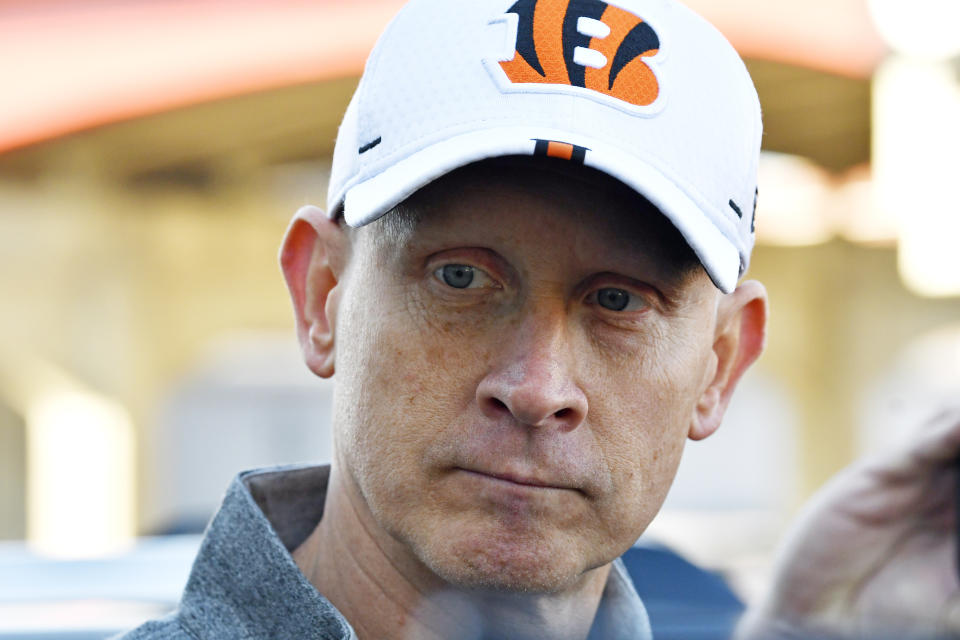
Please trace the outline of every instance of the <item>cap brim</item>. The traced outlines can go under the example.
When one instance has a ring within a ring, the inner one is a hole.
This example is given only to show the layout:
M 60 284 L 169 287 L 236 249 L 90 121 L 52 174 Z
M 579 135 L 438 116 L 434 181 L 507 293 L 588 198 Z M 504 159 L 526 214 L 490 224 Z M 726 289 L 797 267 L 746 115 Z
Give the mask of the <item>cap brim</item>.
M 583 164 L 611 175 L 642 195 L 661 211 L 677 228 L 697 256 L 715 285 L 726 294 L 734 291 L 740 275 L 741 259 L 735 244 L 729 239 L 737 234 L 732 226 L 726 235 L 717 225 L 718 216 L 711 216 L 706 207 L 699 204 L 675 181 L 654 166 L 638 158 L 637 150 L 626 151 L 582 136 L 572 139 L 569 133 L 524 127 L 491 129 L 466 133 L 431 144 L 359 182 L 345 185 L 344 191 L 331 204 L 343 202 L 345 219 L 350 226 L 359 227 L 374 221 L 424 186 L 455 169 L 483 159 L 513 155 L 532 155 L 537 140 L 557 140 L 588 149 Z

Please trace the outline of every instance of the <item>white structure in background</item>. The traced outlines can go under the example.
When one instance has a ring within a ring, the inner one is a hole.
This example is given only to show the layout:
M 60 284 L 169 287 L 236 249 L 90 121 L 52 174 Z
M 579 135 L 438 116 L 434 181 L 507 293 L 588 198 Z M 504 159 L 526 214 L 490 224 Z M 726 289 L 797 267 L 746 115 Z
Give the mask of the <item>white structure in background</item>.
M 74 558 L 108 555 L 122 551 L 132 544 L 134 532 L 134 439 L 132 421 L 121 405 L 97 394 L 77 389 L 49 389 L 33 399 L 26 412 L 27 440 L 27 539 L 33 549 L 46 555 Z
M 960 4 L 954 0 L 912 0 L 908 5 L 901 0 L 868 0 L 869 9 L 879 32 L 889 45 L 902 54 L 917 58 L 936 61 L 948 59 L 960 53 L 960 36 L 956 27 L 960 22 Z
M 960 3 L 955 0 L 917 0 L 909 5 L 892 0 L 870 0 L 870 7 L 880 32 L 898 53 L 881 65 L 874 78 L 873 165 L 878 205 L 886 208 L 899 219 L 899 261 L 901 276 L 908 287 L 920 295 L 933 296 L 960 295 L 960 251 L 956 248 L 960 234 L 960 199 L 957 195 L 960 178 L 960 28 Z
M 833 175 L 809 159 L 794 155 L 764 151 L 761 155 L 759 170 L 760 195 L 758 200 L 757 223 L 758 242 L 767 245 L 792 247 L 816 245 L 840 237 L 852 242 L 870 245 L 895 245 L 899 235 L 899 221 L 885 208 L 877 206 L 870 167 L 864 166 L 857 167 L 840 176 Z
M 834 223 L 835 215 L 831 207 L 834 191 L 828 173 L 811 160 L 794 155 L 764 151 L 760 158 L 758 182 L 761 190 L 758 197 L 757 222 L 758 242 L 780 246 L 806 246 L 819 244 L 828 241 L 835 234 Z
M 63 558 L 95 557 L 124 551 L 132 544 L 135 530 L 134 430 L 130 416 L 121 405 L 89 388 L 51 364 L 15 353 L 0 353 L 0 390 L 4 392 L 4 401 L 25 418 L 27 459 L 27 541 L 32 550 L 45 555 Z
M 304 366 L 293 332 L 243 332 L 225 336 L 212 343 L 195 367 L 180 381 L 160 411 L 160 423 L 154 427 L 151 444 L 144 448 L 150 511 L 143 515 L 149 533 L 196 531 L 213 514 L 233 477 L 242 470 L 278 464 L 305 462 L 328 462 L 332 457 L 331 419 L 333 383 L 316 377 Z
M 929 333 L 914 340 L 898 357 L 891 368 L 871 386 L 862 399 L 858 437 L 860 452 L 871 453 L 896 447 L 909 438 L 940 408 L 955 402 L 960 395 L 960 324 Z

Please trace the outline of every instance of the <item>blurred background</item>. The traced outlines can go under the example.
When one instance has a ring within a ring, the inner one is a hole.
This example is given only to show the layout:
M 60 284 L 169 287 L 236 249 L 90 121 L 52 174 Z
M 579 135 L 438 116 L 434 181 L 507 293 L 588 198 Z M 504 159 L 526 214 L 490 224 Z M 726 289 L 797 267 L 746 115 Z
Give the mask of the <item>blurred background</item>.
M 311 377 L 300 360 L 276 254 L 286 223 L 299 205 L 323 204 L 336 129 L 375 37 L 402 3 L 397 0 L 191 0 L 0 0 L 0 541 L 0 634 L 86 628 L 94 638 L 170 609 L 178 597 L 201 531 L 231 479 L 240 470 L 274 463 L 328 460 L 330 383 Z M 765 123 L 755 255 L 750 275 L 766 283 L 772 304 L 768 351 L 744 381 L 723 428 L 712 439 L 690 444 L 665 509 L 646 535 L 723 574 L 747 602 L 762 591 L 773 544 L 796 508 L 835 472 L 859 455 L 894 443 L 946 399 L 960 394 L 960 249 L 960 3 L 950 0 L 916 0 L 909 9 L 892 0 L 691 0 L 687 3 L 719 27 L 745 58 L 760 94 Z

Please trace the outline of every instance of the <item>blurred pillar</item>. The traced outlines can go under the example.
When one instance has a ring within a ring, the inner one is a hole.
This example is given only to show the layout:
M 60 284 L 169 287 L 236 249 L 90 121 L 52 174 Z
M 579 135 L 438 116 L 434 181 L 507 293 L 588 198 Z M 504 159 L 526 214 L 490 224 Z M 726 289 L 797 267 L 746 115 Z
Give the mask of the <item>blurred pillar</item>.
M 0 360 L 0 392 L 11 407 L 24 418 L 26 430 L 27 468 L 27 539 L 30 546 L 42 554 L 71 558 L 104 555 L 120 551 L 132 543 L 135 529 L 134 506 L 134 435 L 132 422 L 122 406 L 85 386 L 52 365 L 6 352 Z
M 957 240 L 960 236 L 960 199 L 956 198 L 957 179 L 960 174 L 960 60 L 929 60 L 896 56 L 888 60 L 879 68 L 874 81 L 874 165 L 878 204 L 897 216 L 899 223 L 899 269 L 905 284 L 917 294 L 931 297 L 960 295 L 960 254 L 957 250 Z
M 869 0 L 869 7 L 880 33 L 897 53 L 878 68 L 874 80 L 873 162 L 878 204 L 899 217 L 899 267 L 904 283 L 917 294 L 931 297 L 960 295 L 960 254 L 956 247 L 960 232 L 960 200 L 956 196 L 956 181 L 960 171 L 960 30 L 960 3 L 940 0 L 915 0 L 906 12 L 897 0 Z

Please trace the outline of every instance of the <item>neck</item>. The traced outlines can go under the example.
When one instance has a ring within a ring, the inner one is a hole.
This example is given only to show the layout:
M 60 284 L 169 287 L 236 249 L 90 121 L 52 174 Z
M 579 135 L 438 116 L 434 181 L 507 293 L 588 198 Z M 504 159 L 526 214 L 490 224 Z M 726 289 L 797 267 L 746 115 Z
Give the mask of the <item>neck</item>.
M 505 594 L 460 589 L 442 580 L 409 553 L 402 544 L 378 527 L 367 509 L 360 508 L 359 493 L 334 465 L 331 473 L 323 518 L 305 542 L 293 552 L 293 558 L 306 577 L 349 621 L 361 639 L 380 638 L 391 640 L 414 638 L 502 638 L 580 640 L 587 637 L 598 607 L 611 565 L 589 571 L 573 586 L 559 593 L 541 594 Z

